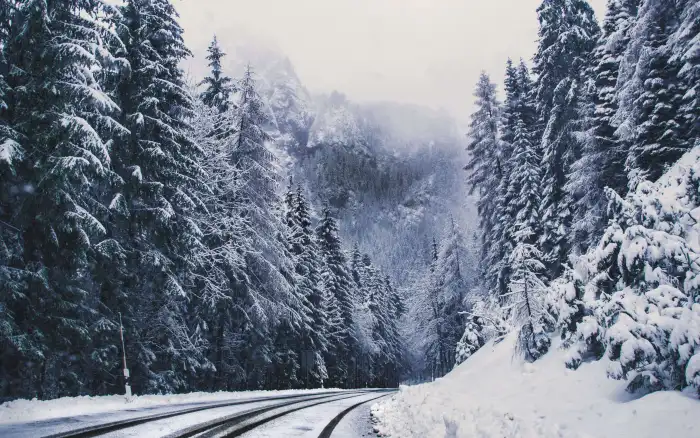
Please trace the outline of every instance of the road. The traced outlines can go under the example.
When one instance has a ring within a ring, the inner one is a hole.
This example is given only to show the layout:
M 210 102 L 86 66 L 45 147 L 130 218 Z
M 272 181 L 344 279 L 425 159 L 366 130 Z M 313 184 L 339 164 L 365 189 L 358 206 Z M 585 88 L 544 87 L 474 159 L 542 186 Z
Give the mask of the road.
M 212 403 L 194 403 L 142 409 L 123 410 L 99 415 L 88 415 L 24 423 L 0 425 L 0 436 L 10 438 L 31 438 L 144 437 L 182 438 L 193 437 L 243 437 L 248 438 L 267 437 L 343 438 L 360 437 L 369 432 L 369 407 L 374 401 L 391 394 L 394 390 L 350 390 L 297 395 L 271 396 Z

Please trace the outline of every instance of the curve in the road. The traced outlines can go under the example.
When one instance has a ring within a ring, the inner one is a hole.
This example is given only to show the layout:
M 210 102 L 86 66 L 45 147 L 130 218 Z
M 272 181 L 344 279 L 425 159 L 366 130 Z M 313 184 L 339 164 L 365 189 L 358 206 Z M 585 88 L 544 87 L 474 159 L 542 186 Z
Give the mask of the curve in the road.
M 260 398 L 213 404 L 163 413 L 144 416 L 90 426 L 82 428 L 44 436 L 43 438 L 89 438 L 132 427 L 155 421 L 206 410 L 224 407 L 247 404 L 272 400 L 279 400 L 305 398 L 311 398 L 320 394 L 303 394 L 299 395 L 279 396 L 265 398 Z M 347 391 L 334 391 L 320 395 L 330 397 Z
M 353 405 L 347 408 L 341 412 L 334 418 L 329 422 L 319 435 L 318 438 L 330 438 L 334 430 L 342 419 L 349 413 L 360 406 L 386 396 L 388 395 L 386 394 L 367 400 L 361 402 Z
M 290 407 L 293 405 L 302 403 L 315 400 L 314 399 L 298 400 L 278 404 L 254 409 L 241 413 L 234 414 L 229 416 L 190 427 L 169 435 L 164 438 L 190 438 L 196 436 L 200 438 L 221 437 L 236 437 L 256 428 L 273 420 L 300 410 L 319 405 L 349 398 L 357 397 L 368 393 L 370 391 L 353 391 L 349 395 L 340 397 L 336 394 L 328 396 L 318 397 L 321 401 L 297 407 Z M 276 409 L 288 407 L 291 408 L 262 418 L 256 419 L 258 417 Z

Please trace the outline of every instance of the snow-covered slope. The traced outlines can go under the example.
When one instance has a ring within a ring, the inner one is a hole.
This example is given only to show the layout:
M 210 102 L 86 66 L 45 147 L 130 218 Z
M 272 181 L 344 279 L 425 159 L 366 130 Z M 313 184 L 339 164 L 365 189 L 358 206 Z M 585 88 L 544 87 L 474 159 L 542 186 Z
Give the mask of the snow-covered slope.
M 530 365 L 513 356 L 515 337 L 511 335 L 497 345 L 488 344 L 445 377 L 432 383 L 402 388 L 392 399 L 373 406 L 373 414 L 378 422 L 376 427 L 381 434 L 397 438 L 419 437 L 424 438 L 485 438 L 524 437 L 530 438 L 569 437 L 651 438 L 700 437 L 700 403 L 697 399 L 679 392 L 657 392 L 635 400 L 625 390 L 625 382 L 606 379 L 606 360 L 584 364 L 575 372 L 564 367 L 564 352 L 555 346 L 540 360 Z

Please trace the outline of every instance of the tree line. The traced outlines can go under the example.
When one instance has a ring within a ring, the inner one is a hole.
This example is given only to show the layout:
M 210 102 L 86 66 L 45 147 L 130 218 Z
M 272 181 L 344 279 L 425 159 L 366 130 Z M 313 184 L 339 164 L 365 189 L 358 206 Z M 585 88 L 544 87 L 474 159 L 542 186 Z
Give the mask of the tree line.
M 504 101 L 500 103 L 496 87 L 485 72 L 476 87 L 477 110 L 473 113 L 469 134 L 469 182 L 479 197 L 481 252 L 481 295 L 468 303 L 467 327 L 457 349 L 458 361 L 465 360 L 488 339 L 501 338 L 512 330 L 518 333 L 517 348 L 527 360 L 536 360 L 548 351 L 553 336 L 561 336 L 564 347 L 570 349 L 569 367 L 608 356 L 610 378 L 629 380 L 629 391 L 700 387 L 698 328 L 700 301 L 695 280 L 698 273 L 694 210 L 699 205 L 696 152 L 700 141 L 700 124 L 698 36 L 700 32 L 700 3 L 695 0 L 610 0 L 601 27 L 586 0 L 543 0 L 537 11 L 539 26 L 538 48 L 530 71 L 525 62 L 507 64 L 504 85 Z
M 128 0 L 118 7 L 99 0 L 1 0 L 0 5 L 0 396 L 5 398 L 111 394 L 122 392 L 120 327 L 123 323 L 131 384 L 137 393 L 329 387 L 396 386 L 403 371 L 405 353 L 395 321 L 405 312 L 401 295 L 368 256 L 344 247 L 331 209 L 323 208 L 318 221 L 303 189 L 290 182 L 284 195 L 278 188 L 284 183 L 265 106 L 258 93 L 251 67 L 236 81 L 222 72 L 223 52 L 215 39 L 207 51 L 211 73 L 198 84 L 188 83 L 179 65 L 189 54 L 176 11 L 168 0 Z

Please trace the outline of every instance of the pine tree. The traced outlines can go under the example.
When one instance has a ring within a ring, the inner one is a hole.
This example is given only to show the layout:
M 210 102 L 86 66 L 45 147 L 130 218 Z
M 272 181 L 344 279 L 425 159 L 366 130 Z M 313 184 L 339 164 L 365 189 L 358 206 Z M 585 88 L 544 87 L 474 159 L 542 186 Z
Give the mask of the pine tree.
M 607 190 L 614 214 L 610 224 L 598 246 L 582 257 L 580 268 L 587 293 L 584 300 L 587 316 L 578 324 L 577 342 L 572 349 L 568 366 L 576 367 L 584 360 L 601 357 L 603 350 L 609 359 L 608 375 L 615 379 L 630 379 L 628 390 L 632 392 L 647 392 L 666 389 L 700 388 L 697 369 L 699 345 L 696 328 L 700 322 L 700 307 L 698 303 L 697 279 L 700 272 L 698 257 L 691 243 L 696 238 L 695 221 L 686 217 L 698 204 L 697 188 L 700 183 L 697 178 L 698 152 L 690 152 L 665 176 L 656 182 L 643 182 L 626 197 L 622 198 L 611 190 Z
M 467 149 L 470 153 L 470 157 L 465 169 L 469 172 L 468 181 L 473 192 L 478 190 L 479 196 L 478 207 L 482 237 L 482 269 L 485 273 L 487 285 L 491 289 L 495 289 L 497 273 L 493 274 L 494 266 L 498 265 L 500 249 L 497 245 L 499 230 L 496 226 L 499 202 L 498 193 L 499 184 L 504 172 L 504 158 L 502 154 L 498 131 L 500 112 L 500 105 L 496 96 L 496 87 L 485 73 L 482 73 L 476 87 L 475 93 L 478 109 L 472 114 L 469 135 L 469 143 Z
M 390 284 L 386 282 L 377 268 L 373 265 L 369 256 L 365 254 L 362 259 L 365 269 L 365 283 L 367 291 L 367 307 L 371 317 L 371 321 L 372 357 L 370 373 L 370 385 L 377 387 L 386 386 L 391 377 L 392 365 L 396 364 L 398 358 L 396 333 L 391 320 L 391 309 L 388 301 Z
M 646 3 L 640 13 L 643 18 L 639 23 L 647 23 L 644 29 L 645 45 L 645 54 L 640 57 L 639 65 L 643 79 L 643 85 L 640 94 L 634 103 L 636 118 L 635 122 L 636 130 L 627 159 L 627 167 L 630 174 L 630 183 L 633 189 L 636 183 L 645 179 L 655 181 L 694 144 L 688 142 L 683 114 L 681 108 L 687 91 L 684 83 L 679 77 L 681 65 L 674 57 L 672 61 L 672 51 L 668 44 L 671 36 L 678 26 L 679 6 L 651 1 Z
M 348 268 L 347 261 L 342 249 L 336 221 L 331 214 L 330 208 L 326 207 L 323 211 L 323 216 L 316 229 L 317 242 L 324 262 L 324 287 L 327 293 L 337 304 L 341 322 L 337 327 L 335 335 L 338 344 L 335 349 L 337 357 L 338 378 L 337 383 L 341 385 L 348 386 L 348 375 L 353 352 L 358 352 L 358 342 L 354 325 L 355 303 L 354 289 L 352 284 L 353 280 Z
M 584 251 L 600 237 L 607 223 L 607 201 L 604 192 L 606 186 L 622 194 L 628 186 L 625 164 L 627 156 L 628 142 L 622 141 L 616 133 L 617 128 L 613 119 L 618 109 L 618 97 L 616 92 L 621 60 L 630 40 L 630 30 L 637 13 L 639 0 L 610 0 L 601 35 L 594 53 L 593 83 L 595 90 L 592 97 L 593 108 L 590 114 L 581 114 L 591 120 L 586 121 L 590 126 L 585 133 L 581 156 L 573 166 L 567 189 L 576 199 L 575 217 L 573 231 L 573 243 Z
M 440 311 L 440 286 L 439 279 L 436 273 L 439 260 L 439 247 L 434 237 L 430 249 L 430 263 L 426 280 L 423 285 L 422 298 L 417 306 L 425 312 L 420 320 L 425 321 L 421 336 L 424 340 L 426 360 L 427 372 L 431 377 L 440 376 L 448 370 L 444 363 L 444 359 L 447 352 L 443 351 L 443 330 L 442 315 Z
M 531 142 L 524 122 L 520 119 L 516 126 L 514 148 L 514 152 L 511 158 L 511 184 L 510 191 L 515 194 L 511 207 L 515 213 L 514 224 L 510 231 L 513 244 L 522 243 L 534 244 L 533 238 L 539 234 L 540 224 L 538 207 L 541 199 L 540 188 L 541 174 L 540 165 L 541 159 L 535 146 Z M 530 231 L 525 234 L 521 233 L 526 230 Z
M 117 91 L 122 123 L 130 130 L 130 136 L 119 140 L 114 150 L 113 159 L 115 170 L 123 181 L 110 205 L 110 230 L 123 250 L 113 245 L 105 255 L 105 264 L 116 259 L 125 259 L 128 267 L 125 278 L 111 279 L 105 294 L 105 305 L 122 311 L 126 328 L 130 334 L 127 349 L 136 364 L 132 372 L 134 388 L 138 391 L 172 391 L 186 388 L 188 380 L 206 365 L 202 357 L 203 346 L 198 334 L 192 331 L 185 316 L 188 303 L 192 296 L 193 273 L 196 269 L 197 252 L 203 248 L 201 232 L 194 220 L 197 209 L 203 205 L 197 194 L 206 190 L 202 185 L 206 175 L 201 166 L 202 150 L 191 140 L 188 120 L 192 117 L 193 102 L 186 89 L 179 63 L 190 54 L 184 44 L 175 8 L 167 0 L 129 0 L 122 8 L 123 22 L 119 27 L 132 73 L 127 80 L 122 81 Z
M 284 205 L 277 192 L 280 170 L 272 150 L 271 137 L 264 129 L 269 123 L 261 98 L 256 89 L 256 82 L 252 69 L 249 65 L 239 83 L 240 88 L 233 119 L 234 131 L 228 156 L 241 178 L 241 189 L 238 194 L 242 208 L 241 215 L 248 225 L 249 237 L 255 241 L 255 251 L 245 254 L 246 272 L 251 281 L 250 290 L 254 305 L 248 312 L 252 320 L 266 322 L 249 324 L 241 337 L 250 347 L 243 352 L 242 360 L 249 388 L 269 387 L 278 380 L 272 376 L 275 362 L 274 336 L 270 335 L 283 324 L 296 333 L 306 327 L 304 304 L 296 293 L 295 263 L 288 249 L 288 231 L 279 210 Z M 284 341 L 293 343 L 299 341 L 293 338 Z
M 255 298 L 251 292 L 251 279 L 246 271 L 245 255 L 255 250 L 248 223 L 242 217 L 243 206 L 239 194 L 243 190 L 241 177 L 236 166 L 229 160 L 233 137 L 230 132 L 227 136 L 213 135 L 230 116 L 230 111 L 223 116 L 216 110 L 197 98 L 192 123 L 194 140 L 203 150 L 202 166 L 207 176 L 205 189 L 197 195 L 204 205 L 193 218 L 203 235 L 202 241 L 203 247 L 198 253 L 197 269 L 194 273 L 194 287 L 198 290 L 197 299 L 193 301 L 187 313 L 198 316 L 190 321 L 206 340 L 206 356 L 213 366 L 205 371 L 196 382 L 196 386 L 216 390 L 234 390 L 246 387 L 246 377 L 242 371 L 243 365 L 235 351 L 240 351 L 237 339 L 245 330 L 247 324 L 264 325 L 264 321 L 251 319 L 254 313 Z M 295 388 L 295 382 L 290 379 L 291 385 Z M 204 321 L 194 321 L 198 318 Z
M 312 380 L 306 382 L 313 387 L 320 385 L 327 376 L 325 364 L 322 357 L 328 352 L 329 344 L 327 337 L 328 323 L 324 305 L 326 301 L 322 278 L 322 261 L 319 257 L 319 251 L 311 229 L 309 206 L 299 186 L 296 191 L 291 199 L 292 203 L 290 213 L 292 227 L 290 228 L 289 247 L 295 262 L 295 270 L 298 277 L 296 286 L 299 298 L 304 304 L 303 309 L 309 322 L 308 326 L 304 331 L 304 350 L 313 352 L 315 358 L 314 367 L 311 371 Z
M 672 45 L 672 55 L 669 61 L 673 64 L 680 65 L 679 77 L 683 82 L 681 89 L 687 90 L 683 98 L 680 109 L 682 118 L 681 123 L 686 129 L 686 137 L 692 146 L 693 139 L 696 143 L 700 137 L 700 98 L 700 55 L 697 50 L 697 36 L 700 31 L 700 4 L 691 0 L 686 0 L 681 3 L 683 7 L 680 16 L 680 24 L 670 41 Z
M 507 308 L 513 325 L 518 331 L 518 341 L 517 348 L 526 360 L 532 361 L 536 360 L 548 351 L 551 341 L 546 331 L 546 325 L 550 322 L 546 311 L 545 302 L 546 286 L 540 276 L 545 267 L 540 260 L 542 255 L 536 247 L 530 244 L 519 243 L 515 248 L 509 259 L 512 271 L 509 286 L 509 304 Z
M 63 395 L 75 395 L 90 388 L 90 373 L 86 372 L 93 364 L 91 337 L 94 331 L 109 329 L 109 324 L 96 309 L 99 298 L 99 285 L 92 281 L 90 273 L 97 254 L 109 241 L 104 224 L 108 200 L 104 194 L 116 177 L 111 169 L 110 151 L 111 139 L 127 132 L 116 120 L 119 109 L 97 80 L 120 65 L 107 46 L 117 40 L 101 19 L 112 12 L 101 1 L 76 1 L 52 2 L 35 1 L 3 3 L 2 13 L 5 24 L 9 13 L 12 26 L 3 27 L 3 66 L 14 73 L 5 76 L 8 101 L 3 108 L 3 136 L 8 135 L 7 127 L 14 131 L 2 143 L 4 162 L 13 161 L 8 170 L 23 187 L 21 196 L 13 196 L 16 207 L 8 219 L 15 223 L 23 246 L 23 261 L 14 254 L 11 263 L 24 265 L 28 275 L 24 280 L 32 294 L 17 294 L 19 308 L 12 306 L 9 311 L 22 333 L 8 355 L 6 369 L 31 360 L 33 364 L 15 374 L 23 376 L 25 393 L 47 398 Z M 25 161 L 19 168 L 15 167 L 23 154 Z M 13 282 L 20 278 L 13 273 Z
M 455 365 L 459 365 L 464 362 L 476 352 L 480 348 L 484 345 L 484 340 L 481 332 L 482 330 L 477 317 L 472 319 L 473 320 L 467 322 L 464 332 L 456 347 Z
M 452 219 L 451 225 L 447 231 L 446 237 L 441 244 L 434 270 L 434 275 L 436 279 L 438 311 L 440 318 L 440 352 L 444 355 L 441 359 L 444 374 L 454 367 L 454 352 L 457 344 L 463 332 L 464 322 L 460 314 L 466 294 L 466 280 L 463 276 L 462 259 L 464 251 L 464 240 L 461 232 Z
M 201 94 L 201 98 L 204 103 L 209 106 L 215 108 L 221 113 L 227 112 L 230 107 L 230 101 L 232 93 L 236 91 L 231 78 L 223 74 L 221 61 L 227 55 L 221 50 L 216 37 L 215 35 L 208 49 L 208 54 L 206 58 L 209 62 L 209 66 L 211 70 L 211 75 L 204 78 L 204 80 L 199 84 L 207 87 Z
M 504 86 L 505 100 L 503 105 L 501 122 L 502 126 L 501 131 L 501 140 L 505 143 L 511 145 L 514 140 L 514 133 L 512 129 L 515 125 L 516 118 L 519 112 L 520 99 L 522 95 L 520 83 L 518 79 L 518 68 L 514 66 L 513 61 L 509 58 L 507 62 L 505 73 Z
M 592 9 L 585 0 L 544 0 L 537 11 L 540 24 L 538 49 L 535 58 L 534 71 L 537 75 L 536 90 L 537 115 L 544 129 L 541 135 L 541 148 L 543 156 L 542 202 L 540 207 L 543 226 L 543 232 L 539 243 L 546 257 L 549 275 L 553 277 L 558 275 L 569 248 L 567 240 L 573 213 L 572 198 L 564 189 L 571 166 L 580 155 L 580 146 L 574 136 L 579 118 L 579 106 L 584 93 L 585 75 L 589 70 L 592 52 L 599 33 L 599 28 Z
M 513 236 L 517 221 L 522 221 L 523 215 L 530 218 L 531 212 L 521 211 L 524 206 L 523 201 L 518 199 L 521 195 L 520 191 L 525 177 L 530 185 L 534 179 L 536 186 L 535 190 L 539 190 L 540 173 L 532 175 L 532 158 L 541 159 L 538 151 L 533 143 L 534 133 L 536 129 L 536 118 L 533 100 L 533 88 L 529 70 L 522 60 L 516 68 L 509 62 L 506 72 L 506 101 L 504 106 L 502 148 L 508 152 L 503 155 L 505 171 L 500 179 L 498 191 L 497 223 L 496 228 L 498 239 L 494 246 L 500 249 L 492 266 L 493 275 L 497 278 L 498 290 L 497 296 L 502 297 L 507 293 L 509 270 L 507 259 L 515 244 Z
M 0 4 L 0 306 L 3 310 L 0 314 L 0 354 L 4 358 L 0 370 L 0 396 L 30 396 L 36 393 L 35 383 L 36 371 L 21 365 L 27 360 L 40 361 L 42 357 L 41 338 L 29 336 L 29 326 L 23 320 L 30 285 L 34 276 L 34 282 L 42 279 L 25 268 L 22 240 L 22 214 L 16 206 L 21 204 L 27 195 L 24 164 L 25 156 L 19 135 L 10 124 L 12 120 L 13 105 L 11 100 L 13 92 L 5 78 L 9 76 L 10 66 L 5 53 L 9 36 L 17 31 L 11 28 L 17 16 L 17 2 L 3 1 Z
M 321 274 L 322 280 L 323 299 L 321 307 L 324 313 L 324 321 L 325 325 L 324 329 L 327 345 L 324 357 L 324 362 L 327 372 L 328 385 L 334 387 L 345 386 L 348 378 L 348 356 L 347 335 L 348 329 L 344 322 L 339 301 L 332 291 L 332 283 L 328 281 L 332 278 L 332 272 L 324 263 Z

